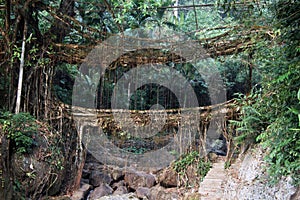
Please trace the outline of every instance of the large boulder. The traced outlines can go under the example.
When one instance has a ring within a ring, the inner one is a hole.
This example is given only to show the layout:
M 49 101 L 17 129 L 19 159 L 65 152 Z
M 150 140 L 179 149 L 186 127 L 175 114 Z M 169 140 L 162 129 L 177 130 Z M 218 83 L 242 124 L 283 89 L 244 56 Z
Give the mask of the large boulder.
M 70 194 L 80 186 L 80 181 L 85 158 L 85 149 L 78 146 L 71 146 L 74 144 L 81 144 L 75 127 L 72 120 L 64 120 L 64 125 L 60 133 L 50 127 L 49 124 L 33 119 L 25 113 L 21 113 L 10 117 L 6 116 L 12 123 L 15 119 L 20 122 L 14 124 L 17 126 L 12 126 L 10 131 L 8 129 L 3 130 L 0 123 L 0 180 L 2 183 L 0 187 L 0 199 L 10 200 L 11 199 L 43 199 L 45 195 L 52 196 L 56 196 L 62 193 Z M 7 137 L 11 131 L 18 133 L 17 137 Z M 59 116 L 64 116 L 59 112 L 53 112 Z M 53 104 L 54 108 L 58 108 Z
M 178 185 L 178 174 L 170 167 L 167 168 L 161 171 L 158 175 L 158 181 L 160 184 L 161 185 L 168 188 L 171 187 L 177 187 Z
M 73 193 L 71 197 L 71 200 L 82 200 L 86 199 L 92 187 L 91 185 L 87 184 L 82 184 L 80 188 Z
M 64 181 L 63 178 L 66 171 L 63 167 L 65 161 L 61 150 L 55 142 L 53 138 L 47 137 L 49 133 L 38 132 L 35 136 L 37 145 L 28 153 L 16 153 L 13 149 L 8 146 L 12 143 L 5 136 L 1 136 L 1 129 L 0 132 L 0 158 L 1 162 L 0 167 L 0 181 L 2 181 L 2 188 L 0 185 L 0 199 L 20 199 L 25 197 L 29 199 L 41 199 L 46 192 L 49 195 L 55 195 L 60 191 Z
M 106 184 L 111 185 L 109 184 L 113 181 L 112 180 L 109 173 L 106 171 L 92 171 L 89 177 L 90 183 L 92 186 L 97 187 L 101 185 L 102 184 Z
M 124 180 L 122 180 L 118 182 L 114 182 L 112 185 L 112 187 L 114 190 L 118 188 L 118 187 L 125 186 L 125 184 Z
M 150 197 L 147 199 L 152 200 L 166 200 L 179 199 L 179 195 L 177 189 L 178 188 L 165 188 L 158 185 L 152 188 L 151 187 L 150 193 Z
M 133 170 L 125 173 L 125 175 L 124 180 L 127 185 L 131 188 L 135 190 L 139 187 L 147 187 L 149 188 L 155 185 L 156 182 L 155 177 L 154 175 L 145 173 L 146 172 L 142 172 L 134 171 Z
M 100 197 L 107 196 L 112 194 L 113 190 L 109 185 L 105 184 L 101 184 L 100 186 L 95 188 L 91 193 L 89 197 L 90 200 L 96 200 L 100 198 Z
M 117 188 L 113 193 L 113 195 L 121 195 L 129 193 L 128 192 L 127 188 L 124 186 L 121 186 L 117 187 Z
M 137 187 L 136 193 L 137 197 L 141 199 L 149 199 L 151 195 L 151 191 L 150 188 L 143 187 L 139 187 L 138 189 Z

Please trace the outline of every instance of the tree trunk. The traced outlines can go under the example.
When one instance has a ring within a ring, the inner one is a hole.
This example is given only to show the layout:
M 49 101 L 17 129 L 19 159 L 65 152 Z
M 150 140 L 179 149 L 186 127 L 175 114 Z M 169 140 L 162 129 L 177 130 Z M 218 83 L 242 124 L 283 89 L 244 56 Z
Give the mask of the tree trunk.
M 24 66 L 25 54 L 26 35 L 27 33 L 27 23 L 25 18 L 23 34 L 22 48 L 20 62 L 19 76 L 18 83 L 17 96 L 15 112 L 17 115 L 20 112 L 21 96 L 22 91 L 23 75 Z
M 179 19 L 178 8 L 175 8 L 174 11 L 174 16 L 178 19 Z M 174 6 L 178 6 L 179 4 L 179 0 L 175 0 Z

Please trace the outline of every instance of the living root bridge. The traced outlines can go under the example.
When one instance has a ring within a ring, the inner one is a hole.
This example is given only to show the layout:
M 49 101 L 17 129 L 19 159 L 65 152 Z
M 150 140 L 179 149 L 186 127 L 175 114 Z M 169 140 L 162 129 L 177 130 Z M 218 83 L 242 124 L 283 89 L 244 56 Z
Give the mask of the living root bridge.
M 199 125 L 206 123 L 208 127 L 211 120 L 220 122 L 225 121 L 229 118 L 233 117 L 234 112 L 233 105 L 233 101 L 232 100 L 219 104 L 209 106 L 190 108 L 169 109 L 165 110 L 135 110 L 113 109 L 93 109 L 73 106 L 72 108 L 67 108 L 72 110 L 72 115 L 79 121 L 83 120 L 85 124 L 96 125 L 100 126 L 109 132 L 116 132 L 120 131 L 128 126 L 132 126 L 132 121 L 139 126 L 145 126 L 154 121 L 165 120 L 165 122 L 163 130 L 168 130 L 179 126 L 184 127 L 188 127 L 195 126 L 199 127 Z M 114 115 L 116 114 L 120 116 L 124 115 L 120 122 L 116 122 Z M 126 117 L 129 113 L 130 117 Z M 199 124 L 191 124 L 194 122 Z
M 234 101 L 231 100 L 220 104 L 202 107 L 173 109 L 165 110 L 138 110 L 108 109 L 92 109 L 73 106 L 68 108 L 77 123 L 77 130 L 82 143 L 85 130 L 89 132 L 92 130 L 102 130 L 114 145 L 122 149 L 132 148 L 141 149 L 154 150 L 162 148 L 171 142 L 177 141 L 175 146 L 179 148 L 178 152 L 183 153 L 191 149 L 199 149 L 199 153 L 207 159 L 207 154 L 210 150 L 207 142 L 218 140 L 221 134 L 226 138 L 227 148 L 230 152 L 227 157 L 229 160 L 232 154 L 232 137 L 228 135 L 229 131 L 224 128 L 230 119 L 234 119 L 238 116 L 235 107 Z M 155 135 L 150 137 L 144 133 L 152 133 L 154 130 L 158 130 Z M 120 121 L 116 121 L 115 114 L 121 116 Z M 156 124 L 157 120 L 164 124 L 158 123 Z M 142 127 L 140 130 L 136 127 Z M 123 112 L 124 117 L 121 117 Z

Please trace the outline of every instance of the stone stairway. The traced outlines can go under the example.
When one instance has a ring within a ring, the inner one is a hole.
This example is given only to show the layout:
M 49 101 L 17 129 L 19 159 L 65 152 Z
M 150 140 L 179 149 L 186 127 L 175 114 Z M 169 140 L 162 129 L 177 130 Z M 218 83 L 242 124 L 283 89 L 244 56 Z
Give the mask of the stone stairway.
M 209 172 L 207 174 L 203 181 L 201 182 L 199 190 L 201 200 L 224 200 L 223 196 L 224 188 L 223 184 L 226 179 L 226 173 L 224 167 L 224 161 L 220 160 L 215 163 L 213 163 L 213 165 Z

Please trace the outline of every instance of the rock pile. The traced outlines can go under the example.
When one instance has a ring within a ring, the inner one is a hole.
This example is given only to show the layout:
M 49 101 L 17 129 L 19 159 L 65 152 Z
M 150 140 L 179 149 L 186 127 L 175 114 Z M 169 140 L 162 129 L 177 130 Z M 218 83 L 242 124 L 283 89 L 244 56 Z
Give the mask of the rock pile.
M 140 171 L 132 167 L 122 168 L 107 166 L 102 164 L 92 157 L 89 153 L 82 174 L 81 188 L 75 192 L 71 197 L 72 200 L 83 200 L 87 199 L 92 200 L 103 200 L 108 199 L 112 200 L 116 199 L 145 199 L 149 200 L 164 199 L 178 199 L 181 194 L 177 187 L 178 181 L 178 177 L 175 171 L 170 168 L 148 171 L 149 172 Z

